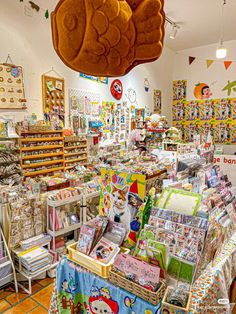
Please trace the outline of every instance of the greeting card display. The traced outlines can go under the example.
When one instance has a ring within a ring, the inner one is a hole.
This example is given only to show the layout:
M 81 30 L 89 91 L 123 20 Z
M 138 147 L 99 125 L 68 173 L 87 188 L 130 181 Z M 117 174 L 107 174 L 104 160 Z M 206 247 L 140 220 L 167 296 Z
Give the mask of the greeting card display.
M 22 66 L 19 66 L 7 64 L 0 64 L 0 109 L 26 109 L 26 103 L 24 87 Z
M 65 100 L 64 83 L 64 79 L 45 75 L 42 75 L 42 80 L 43 102 L 43 107 L 44 119 L 47 125 L 53 125 L 56 129 L 63 128 L 65 124 Z

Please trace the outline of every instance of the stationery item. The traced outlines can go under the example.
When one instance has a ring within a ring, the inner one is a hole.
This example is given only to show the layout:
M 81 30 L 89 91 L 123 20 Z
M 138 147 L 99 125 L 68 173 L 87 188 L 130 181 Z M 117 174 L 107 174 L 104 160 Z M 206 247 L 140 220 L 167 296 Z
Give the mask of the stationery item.
M 166 270 L 167 266 L 167 249 L 166 245 L 157 241 L 153 240 L 148 240 L 147 243 L 147 251 L 149 259 L 149 262 L 158 266 L 161 268 Z
M 80 223 L 79 222 L 79 218 L 77 213 L 70 213 L 70 224 L 72 225 Z
M 169 209 L 185 215 L 191 215 L 195 216 L 200 204 L 202 197 L 201 195 L 196 193 L 175 189 L 169 189 L 169 194 L 164 205 L 164 209 Z
M 82 225 L 80 229 L 80 232 L 78 240 L 77 249 L 79 251 L 84 254 L 89 255 L 93 246 L 94 241 L 96 234 L 97 231 L 96 228 L 88 225 Z
M 127 278 L 134 281 L 147 289 L 152 290 L 150 291 L 155 291 L 157 290 L 160 279 L 160 268 L 154 265 L 150 265 L 150 264 L 137 259 L 134 257 L 130 255 L 118 254 L 114 262 L 114 269 L 120 273 Z
M 93 258 L 105 264 L 109 263 L 113 257 L 117 254 L 118 254 L 119 250 L 120 250 L 118 246 L 112 242 L 107 239 L 103 237 L 99 240 L 99 241 L 95 246 L 90 255 Z
M 87 224 L 88 225 L 93 227 L 96 228 L 96 235 L 94 243 L 96 244 L 101 238 L 103 235 L 106 228 L 108 224 L 108 218 L 104 216 L 96 216 L 95 218 L 88 221 Z
M 104 237 L 108 239 L 114 243 L 115 243 L 120 246 L 123 242 L 125 238 L 126 234 L 126 232 L 125 225 L 113 221 L 109 221 L 106 231 L 104 235 Z
M 187 281 L 185 282 L 191 283 L 193 282 L 196 265 L 195 263 L 191 263 L 181 259 L 173 255 L 170 255 L 167 271 L 170 276 L 172 276 L 178 280 Z

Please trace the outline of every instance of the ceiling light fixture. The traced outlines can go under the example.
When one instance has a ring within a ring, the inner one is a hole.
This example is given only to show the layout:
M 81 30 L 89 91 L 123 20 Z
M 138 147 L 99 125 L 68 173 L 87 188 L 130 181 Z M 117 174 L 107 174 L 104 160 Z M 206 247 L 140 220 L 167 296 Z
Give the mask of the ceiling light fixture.
M 220 30 L 221 28 L 220 35 L 220 44 L 216 51 L 216 58 L 219 59 L 224 59 L 227 55 L 227 50 L 224 46 L 223 42 L 224 30 L 224 8 L 226 4 L 226 0 L 223 0 L 222 10 L 221 21 Z
M 171 32 L 169 36 L 171 39 L 175 39 L 177 35 L 178 29 L 180 29 L 180 26 L 173 21 L 168 17 L 166 15 L 166 19 L 165 17 L 167 23 L 170 24 L 171 28 L 172 26 Z
M 169 37 L 171 37 L 169 38 L 174 40 L 176 37 L 178 31 L 178 27 L 174 24 L 173 23 L 172 28 L 172 29 Z

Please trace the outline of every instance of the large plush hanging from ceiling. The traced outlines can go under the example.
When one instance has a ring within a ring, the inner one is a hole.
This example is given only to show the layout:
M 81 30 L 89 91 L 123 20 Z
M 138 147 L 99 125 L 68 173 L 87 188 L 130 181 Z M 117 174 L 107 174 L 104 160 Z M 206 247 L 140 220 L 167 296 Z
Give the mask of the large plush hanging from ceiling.
M 60 0 L 55 10 L 52 14 L 52 31 L 54 48 L 59 56 L 66 65 L 76 71 L 95 76 L 107 76 L 111 77 L 124 75 L 139 64 L 153 61 L 159 58 L 162 52 L 163 47 L 165 16 L 163 9 L 164 5 L 164 0 Z

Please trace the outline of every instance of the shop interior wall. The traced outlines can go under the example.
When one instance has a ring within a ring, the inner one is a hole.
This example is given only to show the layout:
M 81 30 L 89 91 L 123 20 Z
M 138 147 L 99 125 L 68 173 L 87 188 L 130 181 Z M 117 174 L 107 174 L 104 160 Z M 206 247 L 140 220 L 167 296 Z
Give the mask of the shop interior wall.
M 12 112 L 1 110 L 0 115 L 5 114 L 13 114 L 16 121 L 20 121 L 26 116 L 34 113 L 42 120 L 42 98 L 41 75 L 50 70 L 52 66 L 59 74 L 65 78 L 66 98 L 66 110 L 68 116 L 68 88 L 74 88 L 97 92 L 101 94 L 101 100 L 108 101 L 114 100 L 110 93 L 110 79 L 108 85 L 101 84 L 79 78 L 79 74 L 65 66 L 58 57 L 55 52 L 52 45 L 50 25 L 50 19 L 46 20 L 42 9 L 38 13 L 34 11 L 33 16 L 29 17 L 24 14 L 24 3 L 14 0 L 9 0 L 0 2 L 0 36 L 1 40 L 0 61 L 4 63 L 9 53 L 14 64 L 23 65 L 25 86 L 28 109 L 23 111 L 14 111 Z M 137 100 L 138 106 L 143 107 L 148 106 L 152 111 L 153 103 L 153 89 L 158 89 L 162 90 L 163 96 L 163 114 L 166 114 L 169 119 L 171 119 L 171 93 L 174 53 L 167 48 L 165 48 L 162 57 L 157 61 L 153 63 L 139 66 L 127 75 L 121 78 L 124 86 L 124 94 L 123 101 L 128 101 L 125 95 L 129 87 L 135 89 L 137 96 Z M 52 10 L 55 7 L 57 0 L 48 1 L 42 0 L 39 4 Z M 149 78 L 150 88 L 148 93 L 144 91 L 144 79 Z
M 210 87 L 213 95 L 212 96 L 213 99 L 222 98 L 236 98 L 236 89 L 231 91 L 231 95 L 229 97 L 226 91 L 221 90 L 227 85 L 228 81 L 233 82 L 234 80 L 236 85 L 236 62 L 232 63 L 228 70 L 225 69 L 223 61 L 216 61 L 207 69 L 206 61 L 207 59 L 211 60 L 211 59 L 215 60 L 215 53 L 217 45 L 212 45 L 206 46 L 180 51 L 175 54 L 175 58 L 173 76 L 173 80 L 187 80 L 187 100 L 195 100 L 193 92 L 195 85 L 200 82 L 208 84 Z M 224 43 L 228 51 L 227 60 L 234 60 L 235 62 L 236 41 L 232 41 Z M 224 149 L 226 154 L 233 154 L 236 150 L 236 145 L 225 145 Z M 189 56 L 196 57 L 195 61 L 189 66 Z

